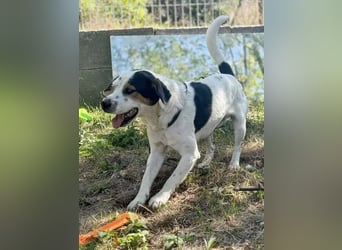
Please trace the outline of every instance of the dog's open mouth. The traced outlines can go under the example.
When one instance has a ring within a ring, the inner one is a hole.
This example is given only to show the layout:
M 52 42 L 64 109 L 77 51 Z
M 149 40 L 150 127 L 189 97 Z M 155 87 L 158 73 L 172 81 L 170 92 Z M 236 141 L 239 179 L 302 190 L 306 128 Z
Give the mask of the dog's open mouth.
M 126 112 L 121 114 L 117 114 L 112 120 L 112 124 L 114 128 L 117 128 L 122 127 L 126 125 L 132 121 L 136 116 L 138 113 L 138 108 L 134 108 Z

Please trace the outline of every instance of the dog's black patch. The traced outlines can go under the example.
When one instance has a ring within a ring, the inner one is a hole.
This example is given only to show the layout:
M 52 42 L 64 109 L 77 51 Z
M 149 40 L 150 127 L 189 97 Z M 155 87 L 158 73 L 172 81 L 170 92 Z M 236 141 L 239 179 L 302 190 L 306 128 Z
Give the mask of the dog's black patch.
M 133 76 L 128 80 L 129 84 L 130 84 L 135 87 L 136 91 L 140 93 L 142 96 L 150 101 L 150 105 L 154 105 L 155 104 L 161 99 L 164 103 L 168 102 L 171 96 L 170 92 L 168 90 L 163 83 L 152 74 L 151 73 L 147 71 L 142 70 L 133 74 Z
M 202 83 L 198 82 L 191 82 L 190 84 L 194 89 L 195 93 L 194 100 L 196 108 L 195 119 L 194 118 L 195 133 L 203 127 L 207 122 L 208 121 L 212 111 L 212 93 L 209 87 L 206 85 Z
M 227 62 L 223 61 L 219 66 L 219 71 L 223 74 L 229 74 L 233 76 L 234 76 L 234 75 L 233 71 L 231 67 Z

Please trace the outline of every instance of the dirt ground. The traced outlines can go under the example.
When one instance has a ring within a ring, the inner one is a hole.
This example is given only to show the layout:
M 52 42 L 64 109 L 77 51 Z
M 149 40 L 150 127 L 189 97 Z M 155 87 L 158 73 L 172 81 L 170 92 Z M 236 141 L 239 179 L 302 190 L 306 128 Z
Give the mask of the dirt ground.
M 251 139 L 244 144 L 240 162 L 242 169 L 234 172 L 228 168 L 232 147 L 219 139 L 216 143 L 215 156 L 208 169 L 199 169 L 195 167 L 184 182 L 176 190 L 166 205 L 156 211 L 141 208 L 138 212 L 147 223 L 150 233 L 148 245 L 150 249 L 163 249 L 165 235 L 171 234 L 178 235 L 191 235 L 190 240 L 178 249 L 205 249 L 204 242 L 212 236 L 216 238 L 216 249 L 263 249 L 264 213 L 264 200 L 262 191 L 245 192 L 233 190 L 237 186 L 255 186 L 263 182 L 264 155 L 263 150 L 263 139 Z M 126 211 L 126 206 L 137 194 L 148 154 L 148 147 L 136 148 L 130 147 L 108 152 L 99 159 L 80 156 L 79 180 L 80 200 L 79 227 L 80 233 L 85 233 L 105 223 L 117 213 Z M 171 151 L 152 187 L 151 195 L 157 193 L 176 166 L 180 157 L 175 153 Z M 204 154 L 206 145 L 200 143 L 200 151 Z M 247 165 L 253 169 L 246 170 Z

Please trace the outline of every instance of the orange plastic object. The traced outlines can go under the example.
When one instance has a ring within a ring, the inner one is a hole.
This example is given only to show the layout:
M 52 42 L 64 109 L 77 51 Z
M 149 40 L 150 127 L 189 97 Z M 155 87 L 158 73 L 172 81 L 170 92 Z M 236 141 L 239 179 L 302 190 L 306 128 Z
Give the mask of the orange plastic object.
M 112 231 L 117 229 L 130 223 L 131 216 L 132 216 L 133 219 L 137 219 L 139 218 L 137 214 L 131 213 L 130 217 L 130 214 L 126 212 L 121 214 L 114 220 L 94 230 L 93 230 L 86 234 L 83 234 L 79 235 L 79 244 L 80 246 L 84 245 L 97 238 L 99 231 Z

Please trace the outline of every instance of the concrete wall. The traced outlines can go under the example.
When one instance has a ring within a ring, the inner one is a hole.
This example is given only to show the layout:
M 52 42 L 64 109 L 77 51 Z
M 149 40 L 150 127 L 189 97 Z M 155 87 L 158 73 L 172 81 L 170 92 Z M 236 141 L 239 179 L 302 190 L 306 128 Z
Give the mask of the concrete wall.
M 97 106 L 101 98 L 100 94 L 101 88 L 104 89 L 104 86 L 109 83 L 112 77 L 111 57 L 110 48 L 110 41 L 108 32 L 80 32 L 79 49 L 80 47 L 79 56 L 79 66 L 80 70 L 79 75 L 79 101 L 80 105 L 87 104 L 93 106 Z
M 146 29 L 126 30 L 112 30 L 106 31 L 84 32 L 80 32 L 79 37 L 79 103 L 82 107 L 85 103 L 90 106 L 98 106 L 101 100 L 100 92 L 109 84 L 112 78 L 111 54 L 110 41 L 110 36 L 115 35 L 153 35 L 153 31 L 151 27 Z

